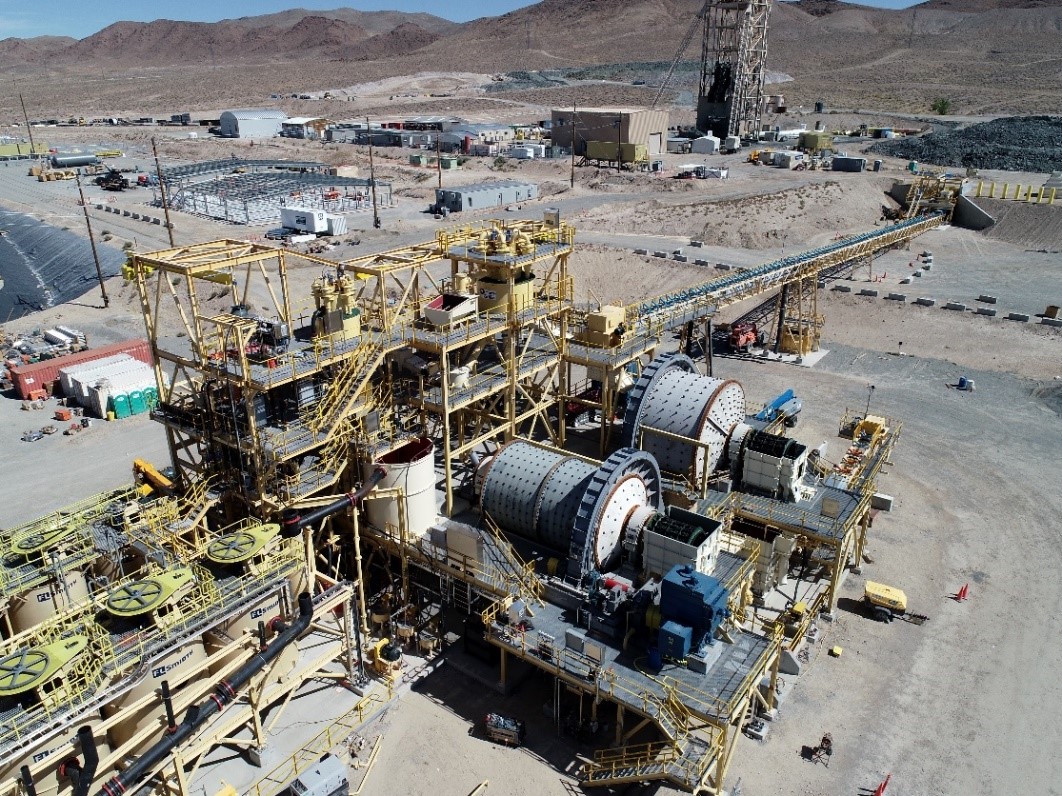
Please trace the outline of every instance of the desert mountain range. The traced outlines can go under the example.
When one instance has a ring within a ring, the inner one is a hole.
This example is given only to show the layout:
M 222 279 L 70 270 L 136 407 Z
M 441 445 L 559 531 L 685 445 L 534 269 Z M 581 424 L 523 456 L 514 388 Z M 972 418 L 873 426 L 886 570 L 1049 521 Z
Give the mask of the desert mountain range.
M 619 63 L 670 61 L 703 0 L 544 0 L 516 11 L 459 24 L 426 13 L 364 12 L 346 8 L 327 11 L 291 10 L 273 14 L 205 23 L 158 20 L 150 23 L 117 22 L 82 40 L 59 37 L 0 40 L 0 69 L 17 80 L 68 84 L 83 75 L 103 69 L 113 76 L 162 69 L 175 87 L 183 76 L 205 68 L 220 72 L 226 90 L 203 100 L 208 108 L 242 94 L 250 104 L 261 96 L 262 87 L 250 96 L 246 65 L 255 64 L 254 77 L 271 89 L 321 89 L 422 71 L 499 72 Z M 948 95 L 962 112 L 1047 112 L 1062 96 L 1062 0 L 932 0 L 905 10 L 889 10 L 830 0 L 801 0 L 773 3 L 768 67 L 794 77 L 785 94 L 800 100 L 822 97 L 837 105 L 903 110 L 924 106 L 927 97 Z M 177 102 L 165 85 L 152 87 L 161 103 Z M 110 86 L 98 86 L 99 100 L 105 103 Z M 683 57 L 696 60 L 697 39 Z M 0 115 L 10 107 L 6 96 L 0 96 Z

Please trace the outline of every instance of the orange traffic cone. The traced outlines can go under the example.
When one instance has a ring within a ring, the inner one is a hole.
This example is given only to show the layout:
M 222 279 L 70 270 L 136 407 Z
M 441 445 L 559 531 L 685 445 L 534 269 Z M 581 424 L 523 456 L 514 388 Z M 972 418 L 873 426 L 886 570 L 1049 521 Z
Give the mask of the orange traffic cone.
M 889 773 L 885 779 L 879 785 L 874 792 L 874 796 L 883 796 L 891 778 L 891 773 Z
M 957 597 L 957 601 L 964 601 L 968 599 L 969 586 L 967 582 L 959 591 Z

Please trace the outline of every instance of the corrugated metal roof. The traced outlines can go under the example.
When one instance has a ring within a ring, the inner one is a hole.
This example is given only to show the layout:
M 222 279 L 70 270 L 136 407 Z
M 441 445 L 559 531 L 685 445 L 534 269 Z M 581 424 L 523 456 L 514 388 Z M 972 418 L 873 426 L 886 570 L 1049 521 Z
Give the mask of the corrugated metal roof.
M 489 190 L 495 190 L 509 188 L 538 187 L 531 183 L 512 181 L 499 181 L 497 182 L 485 183 L 462 186 L 448 187 L 440 190 L 452 192 L 459 192 L 466 193 Z
M 283 124 L 288 125 L 303 125 L 319 121 L 328 121 L 323 117 L 292 117 L 283 120 Z
M 285 112 L 275 109 L 236 109 L 227 111 L 222 114 L 230 114 L 238 119 L 277 119 L 286 120 L 287 116 Z

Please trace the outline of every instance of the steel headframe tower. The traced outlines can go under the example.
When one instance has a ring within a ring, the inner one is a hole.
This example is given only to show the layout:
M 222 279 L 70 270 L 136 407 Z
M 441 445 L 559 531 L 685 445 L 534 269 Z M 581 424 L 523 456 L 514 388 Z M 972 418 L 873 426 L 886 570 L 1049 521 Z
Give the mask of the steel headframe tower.
M 736 0 L 735 2 L 711 2 L 704 17 L 701 66 L 697 111 L 697 129 L 720 137 L 758 133 L 764 103 L 763 90 L 766 68 L 768 25 L 771 0 Z

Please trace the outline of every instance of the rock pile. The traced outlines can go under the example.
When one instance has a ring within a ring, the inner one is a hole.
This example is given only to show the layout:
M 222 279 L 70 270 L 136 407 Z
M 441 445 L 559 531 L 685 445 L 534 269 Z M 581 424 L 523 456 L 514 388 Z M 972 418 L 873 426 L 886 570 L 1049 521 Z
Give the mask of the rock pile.
M 1049 172 L 1062 169 L 1062 116 L 1032 116 L 1003 118 L 955 130 L 938 131 L 923 136 L 882 141 L 870 148 L 873 152 L 944 166 L 1035 172 Z

